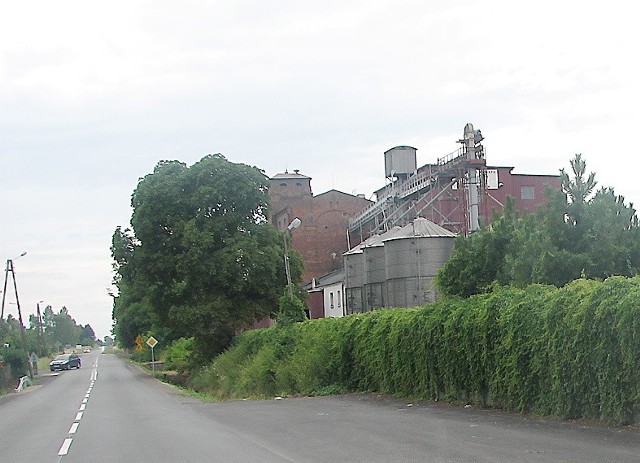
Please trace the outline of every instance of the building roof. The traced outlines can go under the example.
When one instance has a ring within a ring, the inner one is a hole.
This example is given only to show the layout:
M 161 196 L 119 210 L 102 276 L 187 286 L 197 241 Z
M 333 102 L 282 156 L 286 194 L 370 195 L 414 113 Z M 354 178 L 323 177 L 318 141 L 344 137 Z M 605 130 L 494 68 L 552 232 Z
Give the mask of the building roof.
M 383 242 L 393 238 L 397 236 L 402 233 L 403 228 L 399 226 L 395 226 L 387 231 L 379 235 L 374 235 L 372 238 L 374 239 L 369 243 L 368 243 L 363 247 L 381 247 L 385 244 Z
M 311 180 L 311 177 L 306 176 L 298 173 L 297 171 L 294 171 L 294 173 L 290 173 L 287 171 L 283 172 L 285 173 L 281 173 L 275 174 L 272 178 L 271 176 L 271 180 L 282 179 L 306 179 Z
M 340 283 L 344 280 L 344 269 L 340 269 L 329 273 L 313 279 L 309 282 L 303 285 L 303 289 L 308 291 L 319 290 L 324 287 Z
M 439 237 L 456 238 L 456 234 L 425 218 L 421 218 L 417 218 L 407 225 L 403 227 L 396 233 L 384 239 L 383 241 L 389 241 L 395 239 L 400 239 L 414 237 Z
M 394 150 L 402 149 L 403 150 L 412 150 L 417 151 L 417 148 L 411 146 L 405 145 L 400 145 L 389 149 L 383 153 L 387 154 L 386 153 L 391 151 Z
M 385 239 L 390 238 L 400 231 L 402 227 L 396 226 L 382 234 L 376 234 L 371 236 L 342 255 L 349 255 L 362 253 L 364 247 L 383 246 L 382 240 Z
M 320 197 L 324 195 L 333 194 L 337 194 L 342 196 L 346 196 L 352 198 L 358 198 L 365 202 L 372 204 L 374 202 L 370 200 L 365 198 L 364 195 L 355 195 L 343 192 L 339 190 L 335 189 L 332 189 L 314 196 L 316 198 Z

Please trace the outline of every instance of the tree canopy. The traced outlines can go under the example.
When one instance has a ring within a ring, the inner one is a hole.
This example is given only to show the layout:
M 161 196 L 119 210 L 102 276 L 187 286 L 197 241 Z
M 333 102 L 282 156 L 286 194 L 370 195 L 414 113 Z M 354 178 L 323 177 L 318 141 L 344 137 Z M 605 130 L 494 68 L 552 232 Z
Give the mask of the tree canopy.
M 503 212 L 487 226 L 469 237 L 458 237 L 451 259 L 440 269 L 436 278 L 440 290 L 447 294 L 466 296 L 486 291 L 493 282 L 505 285 L 509 284 L 522 287 L 529 284 L 540 283 L 560 286 L 580 277 L 603 279 L 611 275 L 633 276 L 640 273 L 640 229 L 636 210 L 610 188 L 601 188 L 593 193 L 597 184 L 594 173 L 586 174 L 586 163 L 578 153 L 571 161 L 573 177 L 561 169 L 562 191 L 548 190 L 546 203 L 534 214 L 518 213 L 512 200 L 508 202 Z
M 112 250 L 118 295 L 114 300 L 115 333 L 117 341 L 132 348 L 136 336 L 152 330 L 166 342 L 183 337 L 194 337 L 195 351 L 205 360 L 227 347 L 237 330 L 265 317 L 274 315 L 278 309 L 278 300 L 286 284 L 283 262 L 282 234 L 267 221 L 269 202 L 268 191 L 269 179 L 258 168 L 230 162 L 221 154 L 206 156 L 190 167 L 180 161 L 160 161 L 152 173 L 141 178 L 132 196 L 132 229 L 117 228 L 113 236 Z M 298 282 L 302 273 L 302 263 L 296 255 L 291 255 L 292 277 Z

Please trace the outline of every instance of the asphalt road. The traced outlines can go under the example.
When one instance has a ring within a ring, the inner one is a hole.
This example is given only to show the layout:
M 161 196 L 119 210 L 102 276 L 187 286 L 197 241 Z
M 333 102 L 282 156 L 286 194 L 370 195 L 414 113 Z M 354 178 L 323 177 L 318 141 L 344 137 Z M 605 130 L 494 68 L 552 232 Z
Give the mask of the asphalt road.
M 602 425 L 536 419 L 508 413 L 428 403 L 411 404 L 399 400 L 369 395 L 216 403 L 203 403 L 153 379 L 112 355 L 93 353 L 84 355 L 82 368 L 46 378 L 43 385 L 0 398 L 0 460 L 4 463 L 23 462 L 221 462 L 302 462 L 372 462 L 640 462 L 640 429 L 607 427 Z

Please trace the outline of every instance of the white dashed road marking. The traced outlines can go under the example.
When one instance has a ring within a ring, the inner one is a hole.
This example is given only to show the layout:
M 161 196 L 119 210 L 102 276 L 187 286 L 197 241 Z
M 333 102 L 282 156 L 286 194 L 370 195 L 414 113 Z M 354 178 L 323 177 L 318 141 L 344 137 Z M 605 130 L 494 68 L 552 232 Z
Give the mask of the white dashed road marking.
M 97 359 L 93 366 L 93 369 L 91 375 L 90 385 L 83 399 L 79 409 L 73 422 L 68 432 L 68 436 L 69 435 L 75 434 L 78 428 L 80 420 L 82 419 L 84 411 L 89 398 L 96 379 L 97 379 L 97 368 L 98 364 Z M 63 456 L 68 454 L 71 445 L 73 440 L 71 437 L 67 437 L 63 442 L 58 452 L 58 456 Z
M 58 453 L 59 456 L 62 456 L 67 454 L 70 446 L 72 442 L 72 439 L 70 438 L 66 438 L 61 447 Z

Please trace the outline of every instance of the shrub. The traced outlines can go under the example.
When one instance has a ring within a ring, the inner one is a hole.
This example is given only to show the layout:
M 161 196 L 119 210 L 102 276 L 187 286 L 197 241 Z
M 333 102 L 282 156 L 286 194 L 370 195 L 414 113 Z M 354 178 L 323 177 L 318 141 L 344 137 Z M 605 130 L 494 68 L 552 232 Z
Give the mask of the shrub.
M 312 394 L 325 394 L 329 391 L 374 391 L 412 397 L 485 405 L 566 418 L 589 418 L 625 424 L 640 421 L 640 278 L 613 277 L 603 281 L 577 280 L 562 288 L 536 285 L 522 289 L 494 286 L 490 292 L 465 299 L 451 297 L 421 308 L 384 310 L 336 319 L 324 319 L 243 333 L 231 348 L 195 377 L 201 386 L 207 383 L 210 391 L 224 397 Z

